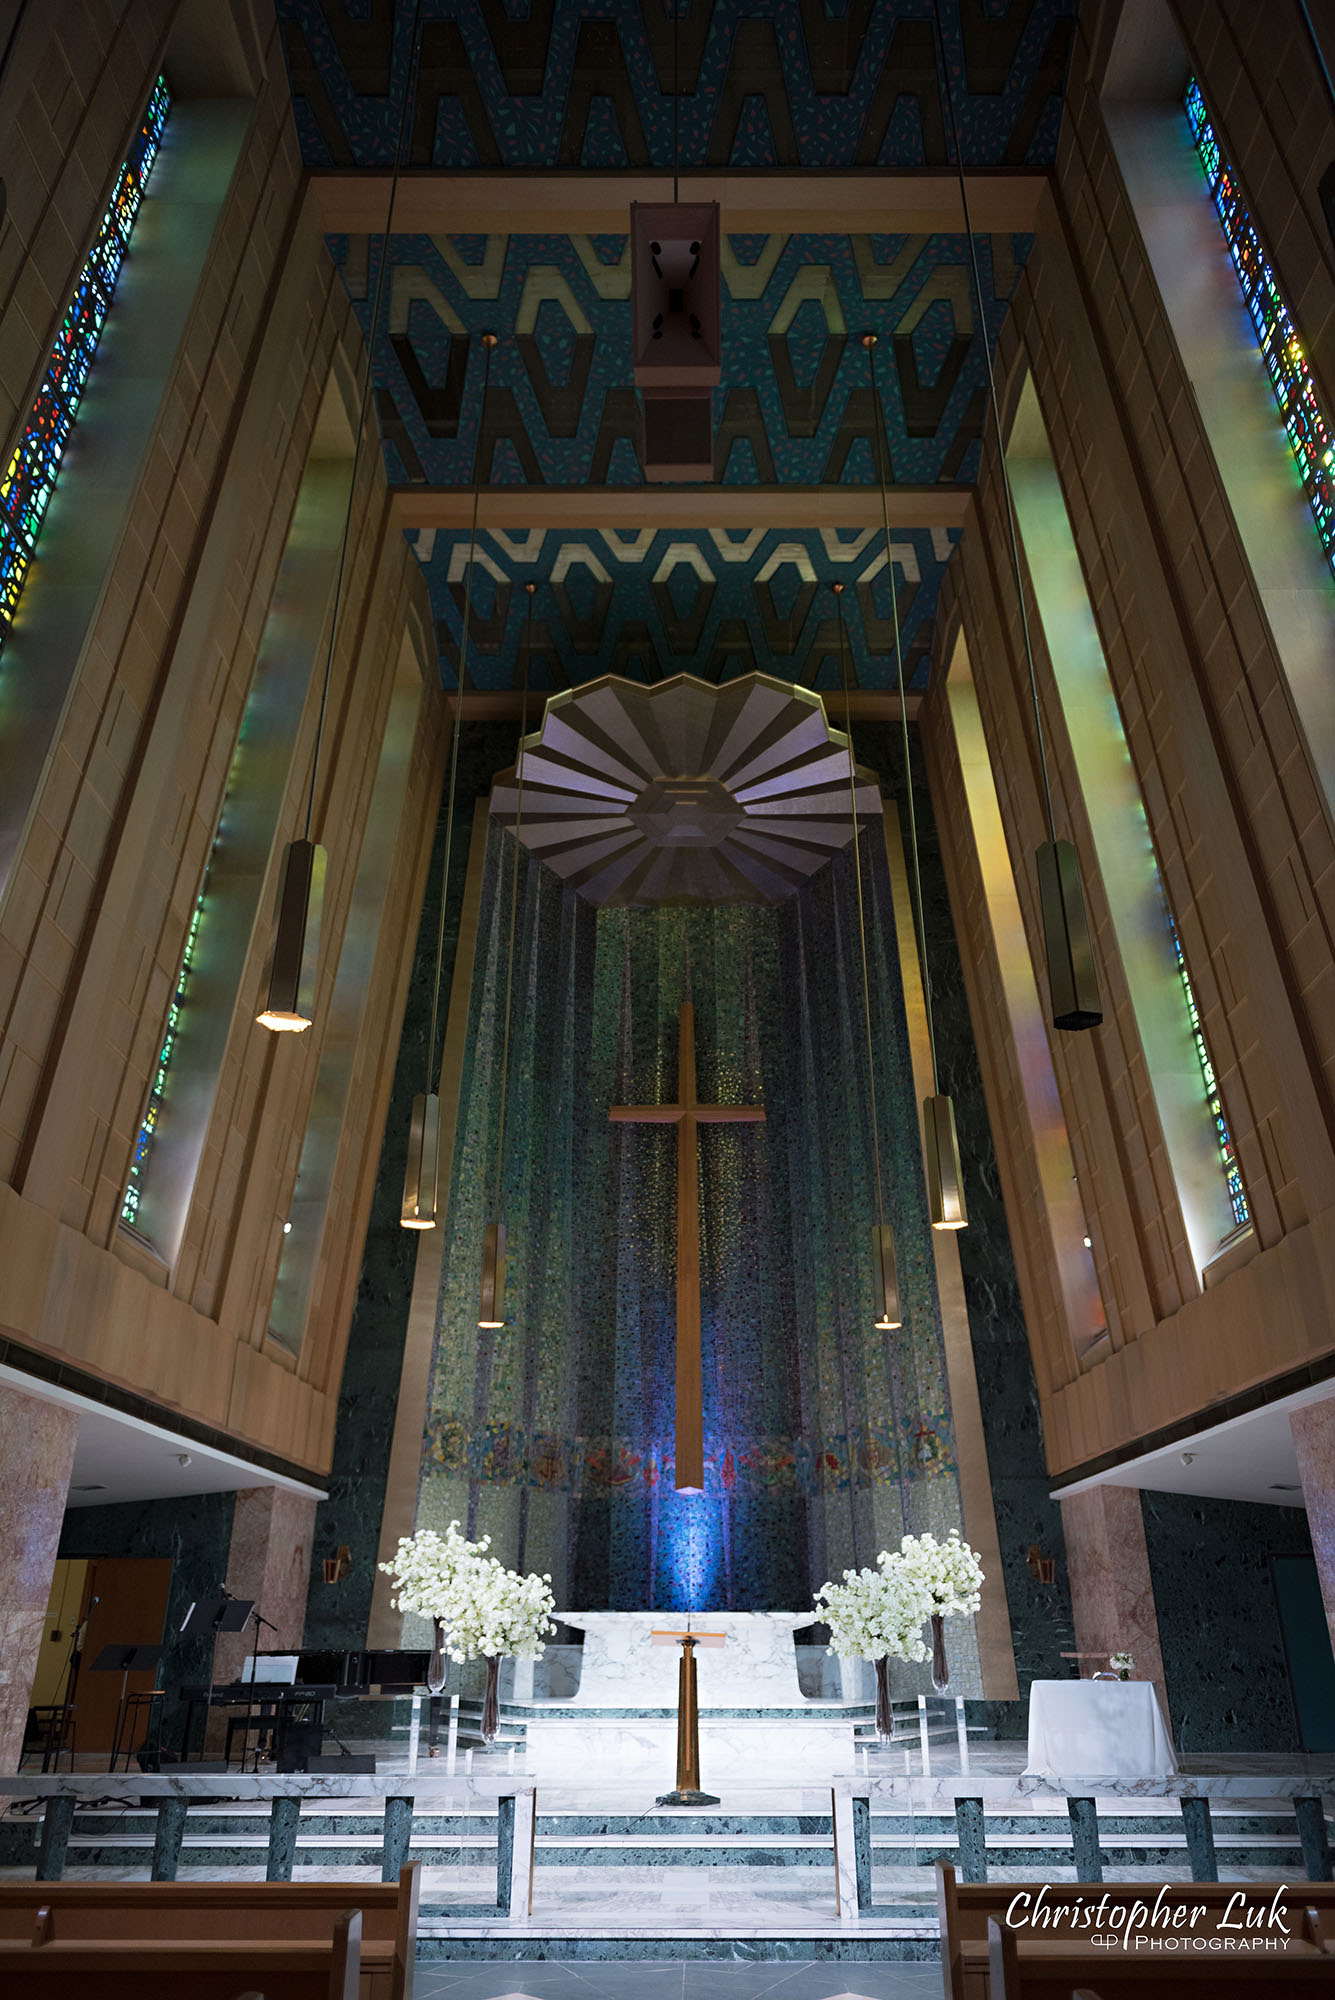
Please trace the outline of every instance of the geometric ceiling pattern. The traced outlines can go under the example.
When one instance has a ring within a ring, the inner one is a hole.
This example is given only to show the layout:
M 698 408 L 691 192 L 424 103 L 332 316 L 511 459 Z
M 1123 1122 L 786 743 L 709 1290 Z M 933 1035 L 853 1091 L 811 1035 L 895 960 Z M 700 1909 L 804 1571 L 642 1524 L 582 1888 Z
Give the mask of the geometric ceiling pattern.
M 664 0 L 525 0 L 424 0 L 419 86 L 405 165 L 462 170 L 617 170 L 671 166 L 675 107 L 680 165 L 686 168 L 913 168 L 948 164 L 941 72 L 929 0 L 712 0 L 678 0 L 676 25 Z M 277 0 L 298 131 L 307 165 L 385 167 L 393 162 L 400 96 L 408 69 L 411 0 Z M 1077 0 L 942 0 L 945 55 L 955 81 L 965 161 L 973 167 L 1051 165 Z
M 880 529 L 736 532 L 695 530 L 558 531 L 481 532 L 473 580 L 467 689 L 493 691 L 523 685 L 542 693 L 574 687 L 608 674 L 651 684 L 688 669 L 711 683 L 728 682 L 759 667 L 793 683 L 823 692 L 844 685 L 832 582 L 842 582 L 850 681 L 860 690 L 892 691 L 897 686 L 892 609 L 883 535 Z M 940 579 L 953 547 L 955 530 L 895 530 L 892 543 L 906 687 L 924 689 Z M 413 538 L 430 586 L 445 685 L 456 685 L 468 542 L 466 534 L 425 531 Z
M 716 481 L 723 484 L 875 484 L 868 361 L 858 336 L 874 330 L 890 479 L 915 485 L 973 480 L 986 393 L 985 357 L 976 333 L 966 238 L 961 235 L 724 234 L 722 381 L 714 393 Z M 391 481 L 403 484 L 468 485 L 481 417 L 482 332 L 495 329 L 503 338 L 492 360 L 480 475 L 487 484 L 641 485 L 638 399 L 632 383 L 629 238 L 543 235 L 393 236 L 376 351 L 377 405 Z M 994 338 L 1032 239 L 1006 233 L 978 239 L 987 332 Z M 330 243 L 368 335 L 383 239 L 335 238 Z
M 546 233 L 331 235 L 328 239 L 366 334 L 384 259 L 383 309 L 373 357 L 374 408 L 390 482 L 410 491 L 467 489 L 477 456 L 483 482 L 507 488 L 510 533 L 483 535 L 465 687 L 515 689 L 526 657 L 526 582 L 536 583 L 530 684 L 550 692 L 612 673 L 651 685 L 684 669 L 719 685 L 758 668 L 815 690 L 841 682 L 830 582 L 843 580 L 852 678 L 864 690 L 895 686 L 889 581 L 873 535 L 821 533 L 819 488 L 876 486 L 865 331 L 874 330 L 887 476 L 899 488 L 967 487 L 976 478 L 986 406 L 986 362 L 1032 244 L 1027 234 L 980 235 L 981 327 L 962 234 L 738 232 L 721 216 L 722 374 L 713 392 L 714 484 L 728 489 L 814 489 L 804 531 L 715 533 L 647 530 L 639 396 L 632 381 L 629 235 L 560 233 L 561 173 L 601 176 L 603 208 L 617 175 L 672 167 L 674 143 L 682 169 L 721 169 L 758 183 L 768 174 L 951 170 L 946 76 L 971 172 L 1042 171 L 1054 163 L 1077 0 L 940 0 L 941 46 L 928 0 L 424 0 L 404 167 L 438 181 L 430 197 L 446 228 L 455 186 L 464 209 L 470 173 L 510 179 L 522 215 L 525 176 L 543 176 Z M 275 0 L 305 164 L 384 175 L 394 161 L 417 0 Z M 905 679 L 921 687 L 950 533 L 895 527 Z M 444 529 L 413 536 L 429 580 L 445 685 L 458 685 L 461 548 Z M 572 496 L 570 530 L 524 533 L 517 491 L 556 487 Z M 577 495 L 615 493 L 625 532 L 612 536 L 582 527 Z M 483 332 L 498 333 L 482 430 Z

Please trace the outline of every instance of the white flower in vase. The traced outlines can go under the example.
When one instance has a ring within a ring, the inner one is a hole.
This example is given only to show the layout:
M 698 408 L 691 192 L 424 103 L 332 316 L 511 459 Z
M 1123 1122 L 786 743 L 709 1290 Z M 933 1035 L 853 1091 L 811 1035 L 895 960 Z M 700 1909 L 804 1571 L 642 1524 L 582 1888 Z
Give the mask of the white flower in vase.
M 927 1532 L 920 1536 L 904 1535 L 898 1555 L 884 1550 L 879 1557 L 883 1570 L 900 1567 L 917 1582 L 929 1600 L 927 1616 L 971 1615 L 979 1609 L 984 1576 L 977 1553 L 953 1530 L 943 1543 Z

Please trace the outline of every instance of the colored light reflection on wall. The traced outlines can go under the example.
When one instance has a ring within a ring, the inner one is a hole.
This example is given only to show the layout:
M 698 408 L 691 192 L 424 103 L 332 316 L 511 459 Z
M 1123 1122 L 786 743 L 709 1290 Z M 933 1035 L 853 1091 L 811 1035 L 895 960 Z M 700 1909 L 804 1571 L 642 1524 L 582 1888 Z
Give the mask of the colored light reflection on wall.
M 724 1556 L 722 1515 L 728 1504 L 711 1496 L 678 1494 L 669 1487 L 662 1490 L 658 1520 L 658 1545 L 653 1603 L 658 1608 L 673 1611 L 697 1611 L 716 1607 L 723 1602 L 722 1581 Z
M 135 1147 L 120 1219 L 122 1224 L 143 1235 L 139 1218 L 146 1170 L 157 1130 L 169 1073 L 178 1038 L 182 1010 L 185 1004 L 208 886 L 210 870 L 206 869 L 191 920 L 179 974 L 169 1007 L 159 1055 Z
M 164 78 L 159 77 L 131 151 L 121 170 L 96 241 L 82 269 L 23 432 L 0 484 L 0 651 L 9 632 L 74 423 L 82 393 L 113 296 L 149 175 L 158 152 L 171 101 Z
M 1210 1112 L 1214 1122 L 1222 1166 L 1235 1221 L 1240 1228 L 1250 1223 L 1250 1212 L 1212 1063 L 1204 1037 L 1196 1002 L 1175 920 L 1169 912 L 1168 923 L 1190 1021 L 1191 1031 Z
M 1193 78 L 1183 99 L 1188 122 L 1250 315 L 1290 447 L 1327 560 L 1335 570 L 1335 448 L 1332 444 L 1332 427 L 1318 396 L 1316 385 L 1289 312 L 1249 214 L 1239 194 L 1234 169 L 1223 159 L 1198 86 Z

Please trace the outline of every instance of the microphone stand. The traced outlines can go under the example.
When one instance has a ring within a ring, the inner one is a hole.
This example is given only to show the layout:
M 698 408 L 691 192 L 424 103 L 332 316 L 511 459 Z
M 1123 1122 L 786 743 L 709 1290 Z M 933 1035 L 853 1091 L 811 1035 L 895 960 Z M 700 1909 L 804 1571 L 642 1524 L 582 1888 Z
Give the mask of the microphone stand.
M 254 1635 L 251 1658 L 251 1672 L 247 1694 L 246 1727 L 246 1741 L 249 1742 L 260 1639 L 260 1627 L 266 1627 L 277 1637 L 277 1627 L 261 1615 L 257 1609 L 253 1609 L 250 1615 L 254 1625 Z M 257 1732 L 252 1770 L 257 1774 L 259 1762 L 259 1743 Z M 245 1770 L 245 1754 L 241 1770 Z

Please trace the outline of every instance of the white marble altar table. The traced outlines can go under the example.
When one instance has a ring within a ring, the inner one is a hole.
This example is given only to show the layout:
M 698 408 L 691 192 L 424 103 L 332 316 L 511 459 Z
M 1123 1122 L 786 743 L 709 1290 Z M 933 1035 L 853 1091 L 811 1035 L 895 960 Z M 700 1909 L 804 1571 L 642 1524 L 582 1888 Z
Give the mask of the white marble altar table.
M 813 1623 L 813 1611 L 797 1612 L 703 1612 L 690 1614 L 691 1629 L 725 1634 L 726 1646 L 697 1653 L 699 1700 L 702 1714 L 710 1708 L 798 1708 L 805 1702 L 799 1685 L 793 1633 Z M 578 1693 L 565 1706 L 607 1709 L 676 1708 L 679 1652 L 675 1647 L 653 1647 L 650 1636 L 656 1631 L 687 1631 L 686 1613 L 656 1612 L 570 1612 L 558 1613 L 562 1622 L 585 1633 Z
M 1035 1680 L 1030 1690 L 1027 1775 L 1145 1778 L 1176 1775 L 1178 1765 L 1154 1683 L 1146 1681 Z
M 566 1701 L 526 1704 L 517 1678 L 515 1706 L 525 1720 L 524 1770 L 542 1779 L 640 1782 L 669 1790 L 675 1765 L 679 1648 L 652 1645 L 654 1631 L 686 1632 L 689 1622 L 684 1612 L 560 1612 L 561 1621 L 584 1633 L 578 1692 Z M 702 1612 L 690 1614 L 690 1630 L 725 1634 L 725 1646 L 700 1650 L 697 1659 L 702 1785 L 828 1778 L 854 1770 L 854 1716 L 836 1703 L 807 1701 L 800 1690 L 793 1633 L 814 1621 L 809 1612 Z

